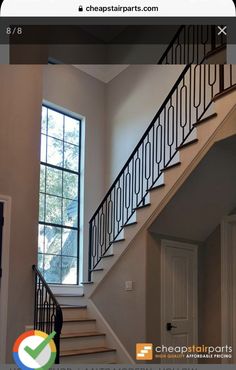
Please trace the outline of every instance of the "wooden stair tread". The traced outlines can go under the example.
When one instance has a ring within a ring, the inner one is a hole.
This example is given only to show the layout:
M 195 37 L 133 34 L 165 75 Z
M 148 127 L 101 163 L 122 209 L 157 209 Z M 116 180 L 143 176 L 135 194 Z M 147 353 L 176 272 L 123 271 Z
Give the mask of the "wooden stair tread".
M 64 310 L 65 309 L 87 309 L 87 306 L 85 305 L 65 305 L 63 304 L 59 306 Z
M 235 90 L 236 89 L 236 85 L 232 85 L 234 86 L 229 87 L 222 92 L 219 93 L 214 96 L 213 101 L 215 101 L 223 96 L 228 94 Z
M 217 113 L 213 113 L 208 116 L 204 118 L 203 118 L 196 122 L 193 126 L 196 127 L 204 123 L 205 123 L 211 119 L 216 117 L 217 115 Z
M 94 331 L 95 332 L 90 331 L 92 332 L 85 332 L 75 333 L 71 333 L 61 334 L 61 339 L 74 338 L 90 337 L 97 336 L 105 336 L 105 333 Z
M 85 322 L 94 321 L 92 322 L 96 321 L 96 319 L 90 318 L 75 318 L 77 319 L 69 318 L 68 319 L 66 318 L 62 320 L 64 321 L 62 322 Z
M 112 348 L 104 347 L 96 347 L 92 348 L 88 348 L 77 350 L 67 350 L 61 351 L 60 356 L 64 357 L 67 356 L 88 355 L 87 354 L 105 353 L 106 352 L 115 352 L 116 350 Z
M 172 164 L 170 164 L 166 167 L 161 170 L 161 172 L 164 172 L 172 169 L 173 168 L 177 167 L 177 166 L 181 165 L 181 162 L 180 161 Z
M 165 183 L 160 184 L 156 185 L 155 184 L 152 188 L 151 187 L 148 191 L 152 192 L 150 191 L 156 190 L 165 186 Z
M 209 51 L 204 58 L 204 60 L 208 59 L 209 57 L 213 56 L 221 51 L 227 50 L 226 49 L 226 44 L 222 44 L 224 45 L 221 45 L 212 50 Z
M 124 227 L 132 226 L 137 224 L 137 221 L 133 221 L 133 222 L 125 224 Z
M 90 272 L 99 272 L 105 270 L 102 268 L 93 268 L 95 269 L 91 269 Z
M 135 212 L 136 211 L 143 208 L 150 207 L 151 205 L 151 203 L 146 203 L 148 204 L 140 205 L 139 206 L 134 208 Z
M 192 145 L 198 142 L 199 141 L 196 137 L 195 139 L 193 139 L 190 141 L 182 143 L 177 149 L 178 150 L 180 150 L 187 147 Z
M 82 297 L 85 295 L 83 294 L 67 293 L 54 293 L 54 296 L 59 297 Z
M 125 238 L 120 238 L 122 239 L 117 239 L 112 241 L 112 244 L 120 242 L 125 241 Z
M 101 256 L 101 258 L 106 258 L 113 257 L 115 255 L 113 254 L 109 254 L 107 255 Z

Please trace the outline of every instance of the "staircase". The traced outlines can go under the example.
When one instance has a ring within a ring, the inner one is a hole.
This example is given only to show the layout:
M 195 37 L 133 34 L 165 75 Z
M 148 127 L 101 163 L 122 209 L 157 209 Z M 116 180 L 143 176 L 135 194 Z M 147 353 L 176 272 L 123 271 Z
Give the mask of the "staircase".
M 214 144 L 228 135 L 224 136 L 227 131 L 229 136 L 236 134 L 236 128 L 235 124 L 236 118 L 236 87 L 230 91 L 220 94 L 215 101 L 217 106 L 216 112 L 199 121 L 195 124 L 196 138 L 179 147 L 178 161 L 163 170 L 164 182 L 150 189 L 149 192 L 148 202 L 143 206 L 138 207 L 135 211 L 135 221 L 124 226 L 121 237 L 114 242 L 111 247 L 113 253 L 107 252 L 101 259 L 96 268 L 91 272 L 91 283 L 85 283 L 85 295 L 91 299 L 103 280 L 108 277 L 108 274 L 126 251 L 130 247 L 135 243 L 135 239 L 144 229 L 148 230 L 157 217 L 187 179 Z M 230 94 L 232 98 L 231 104 L 227 105 L 228 95 Z
M 92 297 L 94 293 L 108 273 L 134 241 L 136 236 L 153 221 L 187 178 L 217 139 L 221 133 L 220 129 L 229 115 L 235 115 L 236 86 L 236 72 L 234 66 L 212 65 L 201 64 L 194 66 L 186 66 L 131 155 L 95 213 L 90 222 L 90 234 L 88 280 L 83 282 L 84 288 L 84 294 L 74 293 L 62 293 L 51 289 L 35 266 L 35 317 L 34 328 L 48 332 L 54 328 L 58 335 L 55 339 L 58 352 L 57 363 L 70 364 L 105 363 L 135 363 L 106 321 L 93 304 Z M 165 55 L 166 62 L 176 43 L 172 42 Z M 181 36 L 184 31 L 180 30 L 175 41 Z M 226 95 L 232 95 L 232 99 L 225 99 Z
M 82 304 L 74 303 L 84 299 L 83 295 L 63 293 L 58 293 L 54 294 L 36 266 L 34 264 L 33 269 L 35 276 L 35 302 L 34 329 L 43 331 L 49 333 L 55 330 L 57 334 L 54 339 L 57 350 L 57 354 L 56 363 L 74 364 L 87 363 L 105 363 L 109 364 L 116 363 L 116 349 L 107 345 L 106 333 L 97 328 L 97 321 L 90 313 L 86 304 Z
M 116 348 L 111 348 L 107 345 L 106 334 L 97 328 L 97 320 L 90 315 L 86 305 L 74 305 L 62 303 L 61 306 L 63 314 L 63 325 L 60 344 L 60 363 L 70 364 L 89 363 L 102 363 L 109 364 L 116 363 Z M 70 295 L 72 296 L 56 296 L 60 303 L 60 299 L 64 302 L 73 300 L 74 298 L 78 300 L 81 297 Z
M 234 106 L 225 107 L 222 112 L 218 111 L 219 102 L 218 98 L 234 90 L 236 79 L 235 67 L 227 65 L 208 65 L 186 66 L 179 78 L 138 144 L 90 221 L 90 236 L 88 282 L 83 283 L 86 288 L 85 293 L 90 296 L 94 290 L 97 283 L 102 280 L 107 271 L 113 264 L 112 260 L 116 260 L 138 231 L 142 223 L 157 205 L 153 201 L 154 196 L 159 204 L 164 193 L 169 192 L 170 186 L 174 186 L 177 181 L 178 175 L 184 172 L 184 163 L 190 165 L 194 159 L 210 138 L 216 128 L 223 122 L 224 116 Z M 208 123 L 206 131 L 201 138 L 202 123 Z
M 100 261 L 91 273 L 91 281 L 84 283 L 84 292 L 85 296 L 61 295 L 56 296 L 59 301 L 63 310 L 64 322 L 61 338 L 61 363 L 121 363 L 117 358 L 116 345 L 112 346 L 107 345 L 105 330 L 103 331 L 97 328 L 98 323 L 94 318 L 99 316 L 93 314 L 83 302 L 87 302 L 92 301 L 94 293 L 104 278 L 109 278 L 109 273 L 121 257 L 134 242 L 136 237 L 143 229 L 147 229 L 186 180 L 214 144 L 228 135 L 236 134 L 235 122 L 236 118 L 236 69 L 234 72 L 235 79 L 233 84 L 214 96 L 212 100 L 213 108 L 193 125 L 193 129 L 194 135 L 189 135 L 189 139 L 182 144 L 178 146 L 178 155 L 176 160 L 163 170 L 160 183 L 150 189 L 146 198 L 145 204 L 140 204 L 136 209 L 131 221 L 126 224 L 119 235 L 113 242 L 105 254 L 101 256 Z M 224 76 L 230 71 L 225 66 Z M 76 306 L 76 302 L 80 302 L 82 306 Z

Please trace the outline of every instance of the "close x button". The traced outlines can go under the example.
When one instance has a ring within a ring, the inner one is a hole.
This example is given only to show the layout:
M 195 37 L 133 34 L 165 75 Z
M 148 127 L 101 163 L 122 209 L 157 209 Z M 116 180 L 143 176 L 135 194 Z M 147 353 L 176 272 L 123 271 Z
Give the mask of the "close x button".
M 218 30 L 218 36 L 222 35 L 227 36 L 227 26 L 217 26 Z

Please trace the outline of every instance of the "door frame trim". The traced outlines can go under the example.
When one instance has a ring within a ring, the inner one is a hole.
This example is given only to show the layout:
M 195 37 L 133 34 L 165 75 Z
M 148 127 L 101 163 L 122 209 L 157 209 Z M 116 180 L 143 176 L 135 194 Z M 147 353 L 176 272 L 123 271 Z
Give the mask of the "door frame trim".
M 163 323 L 165 318 L 164 313 L 163 304 L 165 296 L 164 292 L 165 280 L 164 278 L 165 274 L 164 268 L 165 256 L 165 250 L 167 245 L 176 248 L 183 249 L 183 244 L 185 249 L 193 251 L 194 255 L 194 268 L 196 272 L 194 275 L 193 282 L 197 289 L 193 293 L 193 308 L 194 312 L 193 323 L 193 340 L 194 344 L 198 343 L 198 244 L 192 244 L 184 242 L 176 241 L 169 239 L 162 239 L 161 244 L 161 342 L 162 344 L 165 336 L 165 329 Z
M 221 334 L 221 339 L 222 345 L 228 344 L 229 345 L 233 345 L 234 334 L 233 331 L 233 327 L 236 323 L 233 318 L 234 316 L 234 309 L 236 302 L 236 298 L 233 293 L 234 291 L 234 283 L 233 285 L 234 277 L 234 265 L 236 262 L 236 254 L 234 253 L 232 243 L 229 242 L 229 231 L 232 223 L 236 223 L 236 215 L 232 215 L 224 218 L 221 223 Z M 222 363 L 231 363 L 229 359 L 222 359 Z
M 9 273 L 10 251 L 10 236 L 11 214 L 11 208 L 12 200 L 10 196 L 0 195 L 0 200 L 4 205 L 4 209 L 3 213 L 4 217 L 3 238 L 2 243 L 2 261 L 3 271 L 1 279 L 0 300 L 3 303 L 0 308 L 0 331 L 2 335 L 0 337 L 0 358 L 2 363 L 6 363 L 6 357 L 7 351 L 6 344 L 7 332 L 7 328 L 8 306 L 9 302 L 8 301 L 9 279 Z

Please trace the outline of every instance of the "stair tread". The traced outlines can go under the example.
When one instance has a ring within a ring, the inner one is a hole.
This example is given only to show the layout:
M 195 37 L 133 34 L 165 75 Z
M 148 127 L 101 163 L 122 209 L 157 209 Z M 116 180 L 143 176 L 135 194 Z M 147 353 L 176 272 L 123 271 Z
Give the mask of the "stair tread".
M 222 92 L 219 93 L 214 96 L 213 101 L 215 101 L 222 97 L 222 96 L 227 95 L 227 94 L 232 92 L 232 91 L 236 90 L 236 85 L 232 85 L 234 86 L 229 87 Z
M 83 294 L 67 293 L 55 293 L 53 294 L 57 297 L 82 297 L 85 295 Z
M 92 348 L 88 348 L 77 350 L 67 350 L 61 351 L 60 356 L 69 356 L 84 355 L 96 353 L 113 352 L 117 351 L 116 350 L 112 348 L 104 347 L 96 347 Z
M 89 270 L 92 272 L 101 271 L 105 270 L 102 268 L 96 268 Z
M 63 309 L 85 309 L 88 307 L 85 305 L 71 305 L 63 304 L 59 306 Z
M 218 53 L 223 50 L 226 50 L 226 44 L 222 44 L 224 45 L 221 45 L 212 50 L 207 53 L 204 59 L 206 60 L 208 58 Z
M 107 255 L 101 256 L 101 258 L 106 258 L 113 257 L 115 255 L 113 254 L 109 254 Z
M 159 184 L 155 186 L 154 186 L 150 189 L 148 190 L 151 191 L 161 188 L 165 186 L 165 183 L 161 183 L 163 184 Z
M 120 238 L 122 239 L 117 239 L 112 242 L 113 243 L 117 243 L 121 241 L 125 241 L 125 238 Z
M 61 339 L 70 338 L 75 338 L 95 336 L 105 336 L 105 333 L 94 331 L 95 332 L 89 331 L 91 332 L 85 332 L 73 333 L 69 333 L 61 334 Z
M 196 137 L 195 139 L 193 139 L 190 141 L 182 143 L 178 148 L 177 146 L 177 150 L 179 150 L 186 147 L 191 146 L 193 144 L 198 142 L 199 141 Z
M 132 226 L 137 224 L 137 221 L 133 221 L 135 222 L 128 223 L 123 226 L 125 227 Z
M 200 125 L 217 116 L 217 113 L 214 113 L 210 114 L 210 115 L 206 117 L 201 119 L 193 125 L 195 127 Z
M 70 318 L 66 318 L 62 320 L 64 321 L 62 322 L 81 322 L 92 321 L 96 321 L 96 319 L 90 318 L 74 318 L 76 319 Z
M 169 170 L 182 164 L 181 163 L 180 161 L 169 165 L 167 166 L 169 167 L 167 167 L 160 171 L 163 172 L 168 171 Z
M 135 207 L 134 210 L 136 210 L 144 208 L 151 206 L 151 203 L 146 203 L 148 204 L 137 206 L 139 207 Z

